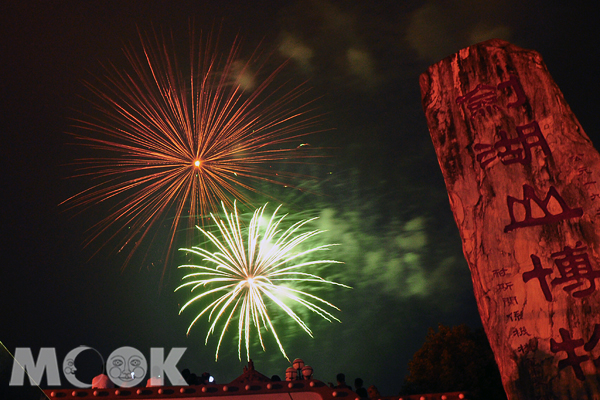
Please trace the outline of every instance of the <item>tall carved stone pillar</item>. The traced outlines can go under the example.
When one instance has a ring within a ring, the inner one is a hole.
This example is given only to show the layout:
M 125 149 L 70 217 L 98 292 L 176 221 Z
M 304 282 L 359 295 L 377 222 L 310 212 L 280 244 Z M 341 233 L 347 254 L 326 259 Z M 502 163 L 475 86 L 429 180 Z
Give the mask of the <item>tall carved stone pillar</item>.
M 551 77 L 540 55 L 500 40 L 491 40 L 462 50 L 432 66 L 420 78 L 423 105 L 432 139 L 446 184 L 452 211 L 462 239 L 464 254 L 469 265 L 480 315 L 498 364 L 509 399 L 600 399 L 599 369 L 600 363 L 600 158 Z

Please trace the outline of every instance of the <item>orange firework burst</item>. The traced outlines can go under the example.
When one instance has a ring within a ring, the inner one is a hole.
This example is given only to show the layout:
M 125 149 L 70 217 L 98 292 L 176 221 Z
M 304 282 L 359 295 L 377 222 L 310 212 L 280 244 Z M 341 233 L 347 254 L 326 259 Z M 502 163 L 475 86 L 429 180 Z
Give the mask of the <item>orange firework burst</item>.
M 314 114 L 310 104 L 302 99 L 308 89 L 304 84 L 290 88 L 286 83 L 274 83 L 285 63 L 266 73 L 268 55 L 257 49 L 245 62 L 240 55 L 240 43 L 237 38 L 228 53 L 220 54 L 216 49 L 217 41 L 210 37 L 198 46 L 192 41 L 188 67 L 183 67 L 169 49 L 168 42 L 155 33 L 150 39 L 141 36 L 142 52 L 124 49 L 131 71 L 126 71 L 113 65 L 106 67 L 106 77 L 98 84 L 85 83 L 97 97 L 92 103 L 96 111 L 78 120 L 76 126 L 85 133 L 72 134 L 82 145 L 105 152 L 102 158 L 93 157 L 77 160 L 80 169 L 78 175 L 96 178 L 100 182 L 64 201 L 71 207 L 86 207 L 103 202 L 110 202 L 110 211 L 90 229 L 90 241 L 106 235 L 109 241 L 116 239 L 122 241 L 117 248 L 129 250 L 125 266 L 142 242 L 155 240 L 158 226 L 170 219 L 170 235 L 167 245 L 165 267 L 177 232 L 196 225 L 222 202 L 231 207 L 234 198 L 249 204 L 249 194 L 256 191 L 252 183 L 261 181 L 292 187 L 293 173 L 273 170 L 274 163 L 310 156 L 304 146 L 299 146 L 302 137 L 315 131 L 319 116 Z M 180 221 L 188 222 L 180 227 Z

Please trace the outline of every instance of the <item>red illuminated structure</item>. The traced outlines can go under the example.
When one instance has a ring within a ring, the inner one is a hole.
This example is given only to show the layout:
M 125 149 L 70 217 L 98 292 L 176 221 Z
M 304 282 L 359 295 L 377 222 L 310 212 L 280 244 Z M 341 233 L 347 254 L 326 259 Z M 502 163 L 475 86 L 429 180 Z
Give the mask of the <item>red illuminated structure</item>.
M 141 387 L 125 388 L 97 389 L 44 389 L 45 394 L 51 399 L 80 399 L 78 398 L 111 400 L 122 399 L 157 399 L 190 400 L 200 399 L 233 400 L 326 400 L 333 399 L 360 400 L 358 395 L 348 388 L 333 388 L 307 374 L 308 369 L 304 367 L 302 377 L 294 376 L 293 380 L 279 381 L 274 381 L 254 369 L 252 361 L 250 361 L 248 367 L 244 367 L 244 373 L 228 384 L 213 384 L 182 386 Z M 429 394 L 398 396 L 376 396 L 371 399 L 388 400 L 457 400 L 468 399 L 461 391 L 451 393 Z

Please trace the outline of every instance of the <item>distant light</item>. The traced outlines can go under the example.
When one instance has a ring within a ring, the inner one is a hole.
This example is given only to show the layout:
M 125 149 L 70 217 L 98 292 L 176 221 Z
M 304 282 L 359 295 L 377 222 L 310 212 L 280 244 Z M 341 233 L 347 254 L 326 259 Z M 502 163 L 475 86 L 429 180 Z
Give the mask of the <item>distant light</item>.
M 210 383 L 213 383 L 215 380 L 213 376 L 211 375 L 208 380 Z
M 201 165 L 201 161 L 199 160 L 195 160 L 194 162 L 194 166 L 196 167 L 200 167 Z

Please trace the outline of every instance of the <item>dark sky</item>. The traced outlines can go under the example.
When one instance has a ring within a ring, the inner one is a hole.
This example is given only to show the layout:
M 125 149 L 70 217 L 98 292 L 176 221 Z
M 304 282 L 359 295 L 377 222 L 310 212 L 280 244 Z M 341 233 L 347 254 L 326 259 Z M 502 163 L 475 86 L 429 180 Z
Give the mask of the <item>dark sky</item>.
M 172 293 L 182 275 L 176 268 L 182 257 L 173 256 L 161 285 L 161 242 L 135 256 L 124 270 L 124 255 L 111 251 L 109 242 L 92 258 L 102 243 L 95 242 L 84 248 L 85 230 L 102 216 L 102 206 L 77 213 L 58 206 L 60 202 L 93 184 L 84 178 L 70 180 L 75 168 L 69 164 L 85 152 L 72 144 L 73 120 L 87 107 L 85 99 L 93 96 L 81 81 L 103 78 L 102 63 L 127 68 L 122 47 L 139 45 L 138 33 L 160 28 L 186 40 L 190 19 L 198 31 L 221 25 L 223 47 L 237 35 L 244 39 L 242 56 L 262 42 L 263 48 L 274 52 L 273 63 L 292 57 L 283 77 L 298 82 L 309 81 L 328 131 L 310 138 L 311 146 L 327 148 L 327 162 L 310 169 L 319 178 L 314 195 L 293 193 L 281 199 L 293 209 L 320 217 L 319 227 L 329 230 L 322 239 L 340 245 L 333 256 L 346 264 L 326 270 L 327 277 L 354 286 L 352 290 L 337 289 L 320 293 L 342 309 L 340 324 L 309 318 L 316 337 L 312 340 L 291 323 L 282 325 L 282 337 L 290 358 L 300 357 L 315 369 L 315 378 L 328 382 L 344 371 L 350 381 L 362 376 L 367 386 L 375 384 L 384 395 L 397 394 L 412 354 L 421 346 L 429 327 L 465 323 L 476 329 L 480 324 L 468 272 L 421 107 L 418 77 L 428 66 L 470 44 L 497 37 L 539 52 L 588 135 L 598 145 L 600 140 L 598 58 L 600 32 L 592 11 L 568 2 L 558 6 L 547 2 L 493 1 L 382 1 L 375 2 L 353 1 L 94 1 L 22 1 L 0 6 L 0 120 L 2 176 L 2 227 L 0 281 L 0 340 L 12 352 L 18 347 L 56 347 L 60 363 L 68 351 L 80 345 L 92 346 L 105 356 L 120 346 L 134 346 L 148 356 L 150 347 L 188 347 L 178 366 L 199 373 L 210 371 L 221 384 L 235 379 L 242 371 L 233 337 L 223 346 L 218 363 L 214 362 L 215 337 L 204 347 L 205 326 L 196 327 L 187 338 L 185 332 L 193 314 L 177 315 L 186 293 Z M 271 343 L 266 352 L 252 350 L 256 368 L 265 375 L 284 374 L 287 362 Z M 187 42 L 173 50 L 186 52 Z

